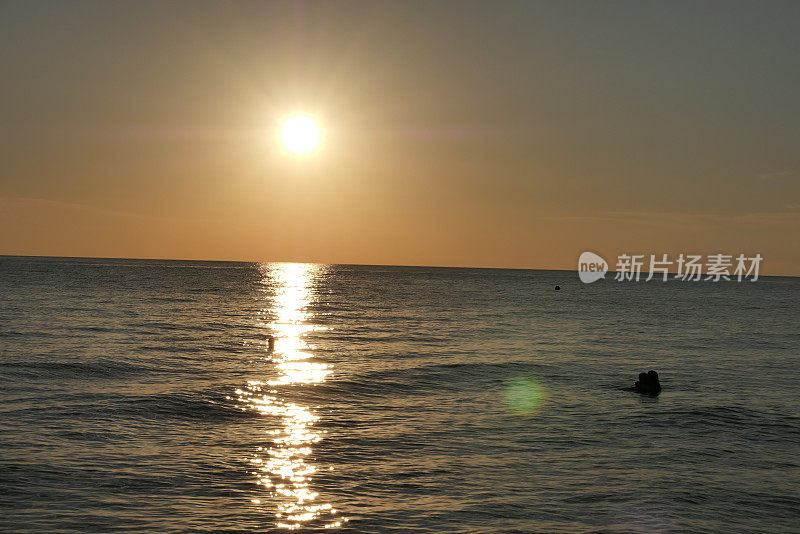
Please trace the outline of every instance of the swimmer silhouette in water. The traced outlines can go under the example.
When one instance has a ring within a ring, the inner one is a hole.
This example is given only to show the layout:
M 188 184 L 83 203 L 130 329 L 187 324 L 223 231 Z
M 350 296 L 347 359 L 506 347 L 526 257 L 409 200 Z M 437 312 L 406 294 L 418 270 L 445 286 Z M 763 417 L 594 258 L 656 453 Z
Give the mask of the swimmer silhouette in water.
M 645 395 L 656 396 L 661 392 L 661 387 L 658 376 L 658 373 L 653 370 L 646 373 L 639 373 L 639 379 L 632 388 L 623 388 L 623 390 L 637 392 Z

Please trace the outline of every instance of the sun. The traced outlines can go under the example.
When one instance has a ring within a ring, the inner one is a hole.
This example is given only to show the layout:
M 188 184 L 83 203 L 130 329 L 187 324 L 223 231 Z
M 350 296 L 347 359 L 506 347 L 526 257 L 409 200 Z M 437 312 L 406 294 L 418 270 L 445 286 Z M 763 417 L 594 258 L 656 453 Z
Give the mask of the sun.
M 320 133 L 318 125 L 313 118 L 305 115 L 294 115 L 283 121 L 281 129 L 281 137 L 286 148 L 291 151 L 300 154 L 307 153 L 315 149 L 319 143 Z

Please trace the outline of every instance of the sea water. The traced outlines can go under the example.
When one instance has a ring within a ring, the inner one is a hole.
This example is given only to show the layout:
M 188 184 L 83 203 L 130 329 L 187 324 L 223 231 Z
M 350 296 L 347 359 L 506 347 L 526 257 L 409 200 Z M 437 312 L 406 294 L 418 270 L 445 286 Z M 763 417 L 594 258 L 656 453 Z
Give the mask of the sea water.
M 574 272 L 554 271 L 90 259 L 0 257 L 0 530 L 7 532 L 252 532 L 337 530 L 355 532 L 800 532 L 800 387 L 798 383 L 800 279 L 763 276 L 756 282 L 616 282 L 611 277 L 585 286 Z M 664 392 L 656 399 L 621 390 L 650 368 L 659 371 Z

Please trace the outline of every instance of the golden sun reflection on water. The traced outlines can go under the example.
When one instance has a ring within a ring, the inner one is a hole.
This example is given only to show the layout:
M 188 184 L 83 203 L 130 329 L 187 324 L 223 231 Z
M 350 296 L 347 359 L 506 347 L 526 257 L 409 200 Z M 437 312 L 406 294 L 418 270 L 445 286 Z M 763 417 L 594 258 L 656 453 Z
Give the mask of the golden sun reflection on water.
M 301 385 L 311 385 L 323 382 L 332 372 L 331 366 L 314 360 L 311 347 L 302 339 L 306 333 L 319 327 L 309 324 L 312 316 L 306 309 L 311 302 L 312 292 L 320 267 L 308 264 L 271 264 L 262 266 L 264 293 L 274 293 L 271 306 L 260 313 L 267 320 L 259 325 L 268 329 L 275 339 L 275 350 L 266 356 L 274 363 L 275 376 L 265 381 L 250 381 L 236 393 L 242 409 L 255 410 L 279 421 L 279 428 L 267 432 L 270 442 L 256 451 L 254 457 L 249 459 L 258 484 L 262 486 L 269 498 L 252 499 L 252 503 L 259 506 L 275 505 L 276 527 L 293 530 L 309 526 L 311 522 L 319 522 L 326 528 L 340 527 L 348 519 L 338 517 L 338 511 L 329 503 L 317 503 L 318 494 L 312 490 L 310 482 L 317 468 L 309 458 L 313 451 L 313 445 L 322 440 L 322 432 L 314 428 L 319 418 L 311 407 L 292 402 L 286 394 L 286 389 Z

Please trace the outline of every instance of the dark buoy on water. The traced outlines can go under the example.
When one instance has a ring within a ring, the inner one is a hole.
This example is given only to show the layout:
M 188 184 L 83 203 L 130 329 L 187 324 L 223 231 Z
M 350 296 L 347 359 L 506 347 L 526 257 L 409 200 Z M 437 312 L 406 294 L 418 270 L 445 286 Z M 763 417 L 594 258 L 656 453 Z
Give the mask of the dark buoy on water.
M 267 338 L 268 346 L 268 352 L 271 353 L 274 351 L 275 341 L 274 337 L 270 334 Z
M 556 285 L 554 289 L 557 291 L 561 289 L 559 285 Z

